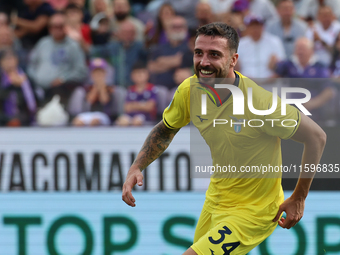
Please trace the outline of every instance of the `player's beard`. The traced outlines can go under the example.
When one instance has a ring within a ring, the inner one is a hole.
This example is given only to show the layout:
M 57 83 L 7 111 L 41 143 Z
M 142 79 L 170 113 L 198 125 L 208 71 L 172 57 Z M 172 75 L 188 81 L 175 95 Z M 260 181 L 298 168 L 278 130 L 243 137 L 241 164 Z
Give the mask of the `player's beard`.
M 194 69 L 196 76 L 199 78 L 200 82 L 207 84 L 211 86 L 215 86 L 213 85 L 216 84 L 220 83 L 227 77 L 228 73 L 228 69 L 226 68 L 220 69 L 216 69 L 213 67 L 203 67 L 198 64 Z M 210 77 L 201 77 L 200 70 L 210 71 L 214 72 L 214 77 L 208 78 Z

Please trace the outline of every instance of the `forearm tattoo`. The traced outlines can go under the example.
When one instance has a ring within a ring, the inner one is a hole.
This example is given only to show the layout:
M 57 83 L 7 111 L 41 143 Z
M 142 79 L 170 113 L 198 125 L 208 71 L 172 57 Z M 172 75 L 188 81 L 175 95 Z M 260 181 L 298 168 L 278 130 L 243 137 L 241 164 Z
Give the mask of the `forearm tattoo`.
M 144 142 L 143 146 L 133 164 L 134 165 L 138 166 L 139 169 L 142 170 L 144 169 L 156 159 L 164 152 L 171 142 L 176 133 L 180 130 L 178 129 L 170 129 L 166 127 L 162 120 L 154 127 Z

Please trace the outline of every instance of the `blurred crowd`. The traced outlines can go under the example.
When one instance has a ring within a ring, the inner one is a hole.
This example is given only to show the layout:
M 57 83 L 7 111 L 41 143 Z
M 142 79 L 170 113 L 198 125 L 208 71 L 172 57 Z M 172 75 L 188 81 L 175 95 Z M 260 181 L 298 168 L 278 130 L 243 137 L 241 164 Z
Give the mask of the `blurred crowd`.
M 239 60 L 236 69 L 270 91 L 273 86 L 295 86 L 307 88 L 311 93 L 311 100 L 304 105 L 312 114 L 312 118 L 324 126 L 340 125 L 340 102 L 338 90 L 340 82 L 340 0 L 155 0 L 151 1 L 133 0 L 0 0 L 0 126 L 87 126 L 128 125 L 141 126 L 159 120 L 165 107 L 169 104 L 178 85 L 193 74 L 193 55 L 196 30 L 199 26 L 216 21 L 226 22 L 235 28 L 240 35 Z

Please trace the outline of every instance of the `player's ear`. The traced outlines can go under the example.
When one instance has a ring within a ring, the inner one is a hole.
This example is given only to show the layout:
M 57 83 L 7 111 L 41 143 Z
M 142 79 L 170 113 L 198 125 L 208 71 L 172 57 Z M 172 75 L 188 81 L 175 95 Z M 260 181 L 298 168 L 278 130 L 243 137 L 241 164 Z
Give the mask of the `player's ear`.
M 239 56 L 238 53 L 233 53 L 232 57 L 231 58 L 231 66 L 234 67 L 236 66 L 237 62 Z

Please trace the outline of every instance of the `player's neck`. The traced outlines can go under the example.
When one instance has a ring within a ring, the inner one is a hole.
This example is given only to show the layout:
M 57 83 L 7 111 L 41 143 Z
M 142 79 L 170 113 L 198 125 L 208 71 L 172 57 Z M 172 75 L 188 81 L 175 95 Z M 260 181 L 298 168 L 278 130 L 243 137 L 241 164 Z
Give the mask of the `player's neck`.
M 223 102 L 227 100 L 230 94 L 231 93 L 229 89 L 217 89 L 216 87 L 216 90 L 220 97 L 222 101 Z M 233 69 L 231 69 L 228 74 L 226 78 L 225 77 L 225 82 L 222 83 L 230 84 L 234 84 L 235 82 L 236 76 Z M 218 106 L 221 106 L 219 105 L 221 104 L 217 103 Z
M 230 69 L 228 74 L 226 78 L 227 79 L 229 84 L 234 84 L 236 77 L 235 73 L 233 69 Z

